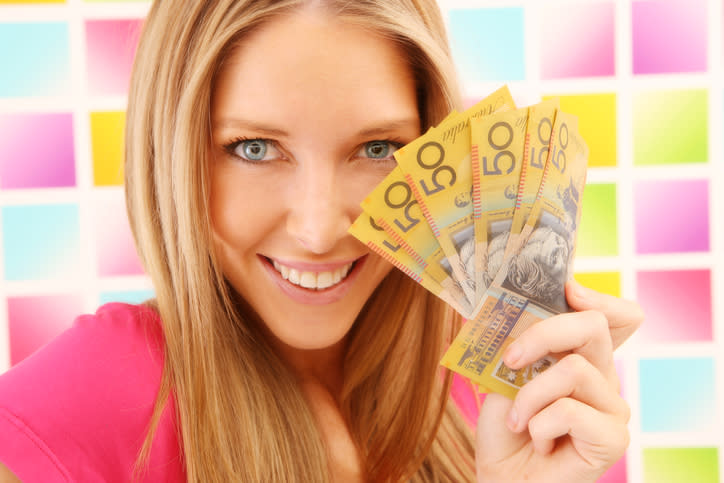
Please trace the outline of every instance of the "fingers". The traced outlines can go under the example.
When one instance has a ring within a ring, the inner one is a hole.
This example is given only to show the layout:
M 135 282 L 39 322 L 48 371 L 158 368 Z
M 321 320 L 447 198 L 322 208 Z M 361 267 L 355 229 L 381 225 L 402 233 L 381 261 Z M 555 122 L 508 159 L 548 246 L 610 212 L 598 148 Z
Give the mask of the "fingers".
M 612 343 L 607 320 L 602 313 L 594 311 L 561 314 L 541 321 L 535 324 L 522 333 L 506 350 L 503 356 L 504 364 L 513 369 L 519 369 L 535 362 L 550 353 L 574 352 L 580 355 L 589 361 L 599 370 L 608 376 L 614 375 L 612 347 Z
M 597 292 L 580 284 L 573 279 L 566 284 L 566 297 L 571 308 L 578 311 L 595 310 L 601 312 L 608 321 L 614 348 L 618 347 L 622 343 L 640 326 L 644 319 L 644 313 L 638 303 L 628 300 Z
M 572 354 L 564 358 L 552 367 L 539 375 L 532 381 L 521 388 L 508 415 L 508 426 L 512 431 L 520 432 L 530 425 L 537 415 L 543 413 L 547 407 L 563 399 L 574 399 L 598 411 L 615 416 L 624 421 L 628 421 L 630 414 L 629 407 L 616 391 L 617 381 L 607 380 L 596 368 L 580 355 Z
M 582 402 L 571 398 L 564 398 L 556 401 L 536 415 L 529 423 L 529 430 L 534 448 L 538 452 L 544 454 L 550 453 L 556 445 L 556 439 L 569 434 L 570 438 L 563 443 L 570 445 L 587 464 L 596 467 L 605 467 L 617 460 L 622 456 L 629 443 L 629 434 L 625 421 L 618 417 L 598 411 Z

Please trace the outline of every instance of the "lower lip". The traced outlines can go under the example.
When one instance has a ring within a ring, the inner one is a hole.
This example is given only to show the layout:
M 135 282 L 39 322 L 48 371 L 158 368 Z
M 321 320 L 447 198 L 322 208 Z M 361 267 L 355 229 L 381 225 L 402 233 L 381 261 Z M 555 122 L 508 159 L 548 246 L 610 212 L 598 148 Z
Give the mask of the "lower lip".
M 367 255 L 357 259 L 353 267 L 344 279 L 335 285 L 328 288 L 319 290 L 307 289 L 294 284 L 283 278 L 281 274 L 277 271 L 266 257 L 259 255 L 262 265 L 270 276 L 273 282 L 290 298 L 296 302 L 307 305 L 325 305 L 334 303 L 342 299 L 350 289 L 365 263 Z

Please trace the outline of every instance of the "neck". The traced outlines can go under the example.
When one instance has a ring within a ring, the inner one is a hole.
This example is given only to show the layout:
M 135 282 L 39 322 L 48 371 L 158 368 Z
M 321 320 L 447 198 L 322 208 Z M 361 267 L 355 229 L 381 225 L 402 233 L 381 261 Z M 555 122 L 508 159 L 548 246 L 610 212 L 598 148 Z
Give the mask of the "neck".
M 280 357 L 287 365 L 303 386 L 312 385 L 326 389 L 336 401 L 339 397 L 342 389 L 344 356 L 348 340 L 344 338 L 332 346 L 319 349 L 299 349 L 285 344 L 277 339 L 272 341 L 272 345 Z

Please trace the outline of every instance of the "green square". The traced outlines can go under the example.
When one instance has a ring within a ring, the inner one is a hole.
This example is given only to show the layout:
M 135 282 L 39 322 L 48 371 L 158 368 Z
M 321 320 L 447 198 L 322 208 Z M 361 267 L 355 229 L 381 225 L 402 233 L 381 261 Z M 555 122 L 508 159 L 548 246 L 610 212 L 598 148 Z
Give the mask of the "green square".
M 706 163 L 708 159 L 708 91 L 704 89 L 645 91 L 635 94 L 633 102 L 633 123 L 634 165 L 661 165 L 695 163 Z
M 644 483 L 719 483 L 718 452 L 717 448 L 643 448 Z
M 616 184 L 587 184 L 584 190 L 581 219 L 577 237 L 576 256 L 614 256 L 618 254 L 617 209 Z

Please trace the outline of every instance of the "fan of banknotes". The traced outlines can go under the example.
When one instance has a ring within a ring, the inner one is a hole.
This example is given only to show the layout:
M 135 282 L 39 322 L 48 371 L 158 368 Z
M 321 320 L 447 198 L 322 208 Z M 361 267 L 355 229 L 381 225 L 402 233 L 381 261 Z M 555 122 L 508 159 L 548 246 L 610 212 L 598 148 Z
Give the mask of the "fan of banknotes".
M 513 398 L 522 385 L 556 361 L 549 356 L 522 370 L 511 370 L 499 360 L 506 347 L 526 328 L 544 318 L 569 310 L 564 296 L 564 284 L 572 275 L 572 263 L 589 151 L 578 131 L 577 117 L 561 111 L 557 98 L 517 109 L 507 87 L 503 87 L 464 112 L 454 112 L 419 138 L 396 151 L 397 167 L 362 201 L 363 212 L 349 230 L 353 235 L 468 319 L 442 360 L 443 365 L 473 381 L 482 392 L 497 392 Z

